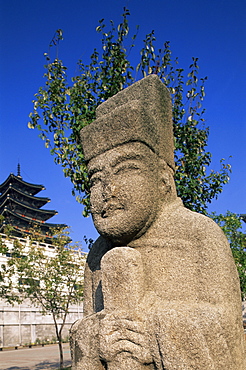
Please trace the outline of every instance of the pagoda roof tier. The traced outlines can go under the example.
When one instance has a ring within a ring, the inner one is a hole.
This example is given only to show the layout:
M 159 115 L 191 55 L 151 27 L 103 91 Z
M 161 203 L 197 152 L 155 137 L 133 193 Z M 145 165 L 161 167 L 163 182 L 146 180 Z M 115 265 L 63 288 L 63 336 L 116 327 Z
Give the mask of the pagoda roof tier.
M 50 229 L 59 228 L 65 228 L 68 226 L 64 224 L 57 224 L 49 223 L 42 221 L 32 219 L 21 215 L 10 210 L 6 208 L 5 207 L 3 214 L 2 214 L 4 217 L 3 226 L 8 225 L 10 225 L 19 229 L 22 229 L 27 231 L 31 229 L 32 227 L 36 227 L 40 228 L 42 234 L 49 234 Z
M 21 176 L 15 176 L 15 175 L 11 173 L 5 181 L 1 184 L 0 185 L 0 192 L 4 194 L 5 190 L 14 185 L 15 188 L 27 193 L 31 195 L 35 195 L 36 194 L 42 190 L 46 189 L 45 188 L 43 185 L 33 184 L 27 182 L 23 180 L 22 180 Z
M 29 230 L 23 229 L 19 227 L 15 226 L 12 226 L 12 230 L 11 235 L 17 237 L 22 238 L 28 236 L 28 235 L 32 235 L 32 232 Z M 45 234 L 37 234 L 39 237 L 44 238 L 44 242 L 52 244 L 54 241 L 54 237 L 53 235 Z M 0 232 L 3 232 L 4 226 L 4 224 L 1 228 L 0 226 Z M 35 234 L 36 236 L 36 233 Z
M 48 210 L 36 208 L 34 208 L 29 205 L 24 204 L 21 202 L 17 200 L 12 198 L 11 196 L 7 196 L 0 206 L 0 214 L 3 214 L 5 210 L 10 210 L 16 213 L 33 220 L 44 221 L 45 221 L 57 214 L 57 211 L 53 210 Z
M 13 184 L 10 187 L 5 190 L 5 192 L 0 195 L 0 204 L 2 204 L 9 195 L 12 199 L 17 199 L 23 203 L 23 204 L 31 206 L 35 208 L 39 208 L 43 206 L 47 203 L 50 202 L 50 199 L 46 197 L 41 197 L 33 196 L 15 188 Z

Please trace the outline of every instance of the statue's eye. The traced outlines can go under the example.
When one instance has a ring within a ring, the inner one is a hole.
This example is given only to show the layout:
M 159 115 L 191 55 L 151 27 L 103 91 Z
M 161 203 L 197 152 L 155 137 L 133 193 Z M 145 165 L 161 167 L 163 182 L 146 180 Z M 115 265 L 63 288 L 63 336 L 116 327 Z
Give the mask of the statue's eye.
M 136 171 L 140 169 L 139 165 L 134 163 L 125 163 L 118 165 L 115 169 L 114 174 L 118 174 L 123 173 L 130 171 Z
M 92 187 L 100 183 L 101 181 L 101 177 L 97 175 L 93 175 L 90 180 L 90 187 Z

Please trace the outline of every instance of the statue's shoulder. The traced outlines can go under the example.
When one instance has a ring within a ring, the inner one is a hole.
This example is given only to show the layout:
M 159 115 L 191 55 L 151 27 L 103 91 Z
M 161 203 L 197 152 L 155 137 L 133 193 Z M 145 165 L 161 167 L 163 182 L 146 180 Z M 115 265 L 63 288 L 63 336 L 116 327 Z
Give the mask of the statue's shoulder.
M 171 234 L 175 233 L 177 237 L 181 237 L 190 238 L 194 237 L 202 239 L 211 236 L 221 237 L 224 238 L 224 235 L 220 227 L 209 217 L 199 213 L 192 211 L 185 207 L 180 199 L 179 199 L 170 206 L 171 207 L 164 208 L 161 216 L 159 220 L 160 229 L 162 229 L 165 234 L 167 233 Z
M 186 229 L 188 231 L 194 234 L 194 233 L 198 236 L 202 237 L 202 236 L 206 237 L 210 236 L 219 237 L 223 239 L 225 238 L 224 234 L 220 227 L 209 217 L 204 215 L 197 212 L 192 211 L 182 206 L 177 210 L 177 214 L 176 216 L 180 223 L 182 223 Z

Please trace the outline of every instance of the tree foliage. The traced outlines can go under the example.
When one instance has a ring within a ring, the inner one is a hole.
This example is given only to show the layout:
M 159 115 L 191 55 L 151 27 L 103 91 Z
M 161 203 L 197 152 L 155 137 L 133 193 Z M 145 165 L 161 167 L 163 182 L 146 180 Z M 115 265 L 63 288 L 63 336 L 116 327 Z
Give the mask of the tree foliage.
M 14 275 L 14 270 L 13 266 L 8 266 L 5 264 L 1 264 L 0 267 L 0 297 L 10 303 L 14 301 L 19 302 L 19 298 L 17 294 L 13 294 L 12 284 L 13 286 L 12 279 L 7 278 Z M 10 240 L 11 236 L 12 228 L 10 225 L 6 225 L 4 230 L 4 234 L 0 235 L 0 257 L 3 256 L 7 256 L 9 252 L 9 247 L 7 243 L 5 242 Z M 0 226 L 3 226 L 4 216 L 0 215 Z
M 55 330 L 60 352 L 60 366 L 63 367 L 62 333 L 69 310 L 70 304 L 76 304 L 82 300 L 83 294 L 83 266 L 85 262 L 85 258 L 78 246 L 70 246 L 67 231 L 64 230 L 54 231 L 53 245 L 54 249 L 47 248 L 38 235 L 36 231 L 32 231 L 27 244 L 21 242 L 18 238 L 12 239 L 13 243 L 7 243 L 8 238 L 1 243 L 5 248 L 2 252 L 7 251 L 10 257 L 5 264 L 1 265 L 1 271 L 3 279 L 0 283 L 1 290 L 3 294 L 2 297 L 10 303 L 16 302 L 21 303 L 24 299 L 28 299 L 35 305 L 41 307 L 43 314 L 51 314 L 54 322 Z
M 90 190 L 86 167 L 79 139 L 79 133 L 82 127 L 92 122 L 95 118 L 95 109 L 101 103 L 138 79 L 152 73 L 157 74 L 170 91 L 173 105 L 173 120 L 175 141 L 176 183 L 178 194 L 182 199 L 186 207 L 199 212 L 206 213 L 207 206 L 222 190 L 223 185 L 229 181 L 230 166 L 221 161 L 221 168 L 219 172 L 208 171 L 211 161 L 211 153 L 206 151 L 209 131 L 204 122 L 204 110 L 202 106 L 205 95 L 204 85 L 207 78 L 198 78 L 199 67 L 197 58 L 192 58 L 187 78 L 184 74 L 184 69 L 179 67 L 178 59 L 172 59 L 169 41 L 164 43 L 161 49 L 156 48 L 154 31 L 148 34 L 143 41 L 143 46 L 140 52 L 140 59 L 135 68 L 131 64 L 129 56 L 138 33 L 138 27 L 133 36 L 129 36 L 129 27 L 128 22 L 129 12 L 125 7 L 121 22 L 116 28 L 112 20 L 108 29 L 103 19 L 99 21 L 96 31 L 101 35 L 101 48 L 100 52 L 95 49 L 90 58 L 90 64 L 84 64 L 81 60 L 78 62 L 79 74 L 72 78 L 72 82 L 68 83 L 67 69 L 57 57 L 52 61 L 49 53 L 45 53 L 46 61 L 45 86 L 39 88 L 34 100 L 34 108 L 30 115 L 29 128 L 37 128 L 40 132 L 40 137 L 45 141 L 45 145 L 54 156 L 55 163 L 60 164 L 63 168 L 65 177 L 70 178 L 73 185 L 72 193 L 85 205 L 84 216 L 88 215 Z M 62 31 L 58 30 L 53 40 L 57 46 L 62 37 Z
M 217 224 L 221 227 L 225 234 L 229 242 L 238 271 L 239 274 L 242 297 L 245 301 L 246 297 L 246 234 L 242 232 L 242 222 L 240 216 L 227 210 L 227 212 L 225 215 L 221 214 L 217 215 L 214 212 L 211 216 Z

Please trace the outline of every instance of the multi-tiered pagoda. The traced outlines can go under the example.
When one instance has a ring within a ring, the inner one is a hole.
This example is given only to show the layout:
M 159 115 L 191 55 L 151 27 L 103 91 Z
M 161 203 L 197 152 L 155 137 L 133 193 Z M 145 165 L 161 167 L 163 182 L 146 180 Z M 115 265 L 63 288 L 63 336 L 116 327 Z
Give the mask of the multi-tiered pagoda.
M 36 196 L 40 191 L 45 189 L 44 185 L 32 184 L 23 180 L 20 174 L 20 168 L 18 165 L 18 172 L 17 176 L 11 173 L 5 181 L 0 186 L 0 214 L 4 217 L 2 225 L 0 225 L 0 232 L 4 232 L 4 227 L 9 224 L 13 229 L 12 233 L 14 236 L 23 237 L 24 235 L 28 235 L 31 229 L 36 228 L 41 234 L 47 238 L 51 237 L 52 233 L 52 229 L 56 228 L 67 227 L 63 224 L 56 224 L 45 222 L 58 213 L 53 210 L 40 209 L 51 200 L 49 198 Z

